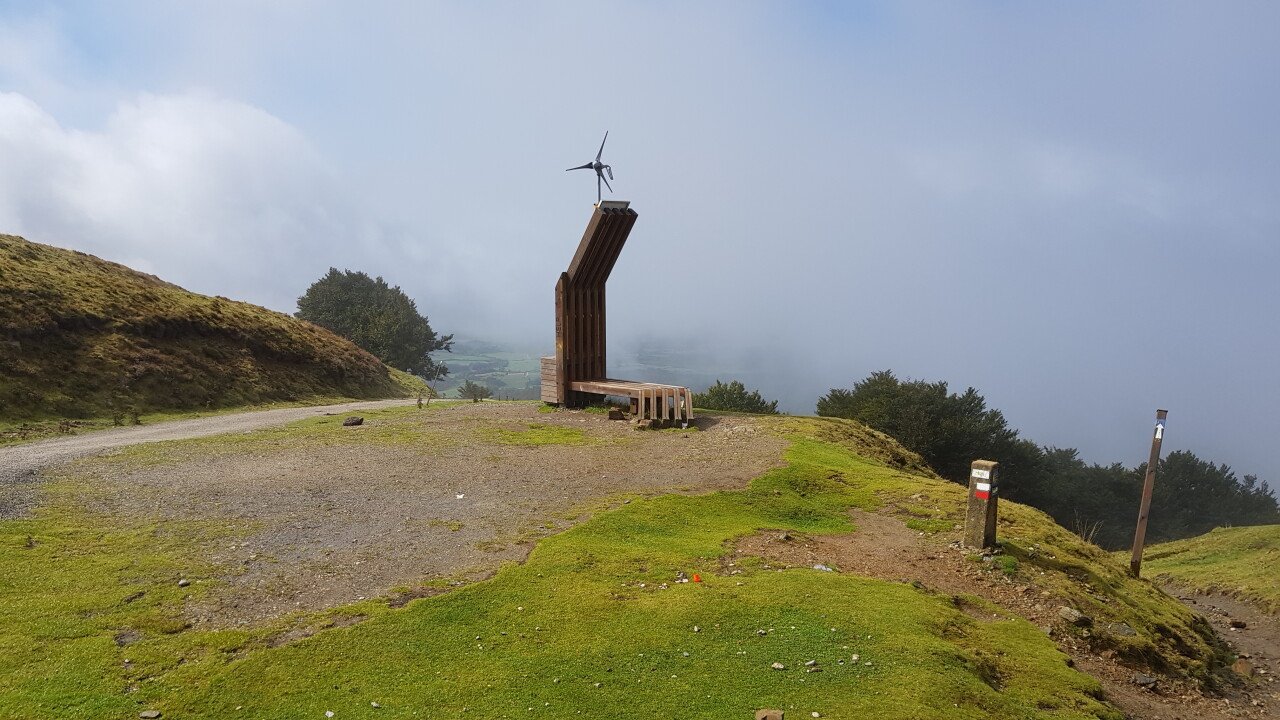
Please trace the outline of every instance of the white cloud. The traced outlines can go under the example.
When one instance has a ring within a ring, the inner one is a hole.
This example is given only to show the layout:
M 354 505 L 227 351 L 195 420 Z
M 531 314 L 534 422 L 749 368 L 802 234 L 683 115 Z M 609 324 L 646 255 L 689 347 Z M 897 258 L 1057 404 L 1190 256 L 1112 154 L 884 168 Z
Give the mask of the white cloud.
M 99 132 L 66 128 L 30 99 L 15 93 L 0 93 L 0 154 L 7 160 L 0 168 L 0 228 L 44 243 L 63 244 L 114 259 L 165 269 L 166 278 L 201 291 L 238 296 L 287 310 L 292 306 L 291 288 L 305 287 L 310 269 L 298 261 L 315 242 L 347 234 L 356 212 L 344 199 L 335 174 L 296 129 L 258 108 L 196 92 L 173 95 L 142 95 L 117 107 Z

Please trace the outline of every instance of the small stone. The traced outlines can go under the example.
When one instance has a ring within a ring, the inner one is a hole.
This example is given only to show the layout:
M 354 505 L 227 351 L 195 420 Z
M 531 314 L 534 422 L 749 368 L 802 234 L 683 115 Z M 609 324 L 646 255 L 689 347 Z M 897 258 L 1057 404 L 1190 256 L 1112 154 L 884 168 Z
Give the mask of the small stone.
M 325 715 L 327 718 L 331 718 L 335 716 L 333 711 L 327 711 L 326 710 Z
M 779 662 L 773 662 L 770 667 L 775 670 L 785 670 L 785 665 Z
M 378 702 L 374 701 L 371 702 L 371 707 L 376 709 L 380 709 L 382 707 Z
M 1065 606 L 1061 606 L 1058 610 L 1059 617 L 1071 624 L 1080 627 L 1086 627 L 1093 624 L 1092 618 L 1071 607 Z
M 346 427 L 362 425 L 364 421 L 363 417 L 356 416 L 346 417 L 342 423 L 342 425 Z
M 1254 673 L 1254 669 L 1252 664 L 1249 660 L 1241 658 L 1236 660 L 1232 666 L 1232 670 L 1239 675 L 1246 678 L 1252 677 Z
M 817 661 L 815 660 L 810 660 L 805 662 L 805 666 L 808 667 L 812 667 L 817 665 Z
M 1231 628 L 1238 629 L 1244 629 L 1247 627 L 1247 623 L 1242 620 L 1233 618 L 1229 622 Z
M 1111 633 L 1121 636 L 1130 637 L 1136 636 L 1136 631 L 1126 623 L 1112 623 L 1108 626 Z
M 178 581 L 178 587 L 186 587 L 190 585 L 190 580 L 183 578 Z
M 758 629 L 756 632 L 757 635 L 762 637 L 767 635 L 767 631 L 763 629 Z
M 609 420 L 623 420 L 624 416 L 623 412 L 619 409 L 615 408 L 610 408 L 608 415 Z
M 1135 673 L 1132 678 L 1133 683 L 1145 689 L 1154 690 L 1159 680 L 1151 676 L 1140 673 Z
M 603 683 L 599 682 L 595 682 L 594 685 L 595 688 L 601 688 L 603 685 Z
M 694 627 L 693 625 L 693 633 L 697 633 L 701 632 L 701 628 L 699 626 L 695 625 Z
M 851 662 L 856 663 L 860 661 L 860 655 L 858 654 L 853 654 L 851 657 Z
M 157 710 L 147 710 L 139 713 L 139 718 L 146 720 L 151 720 L 163 717 L 162 716 L 162 713 Z
M 824 564 L 818 564 L 813 565 L 813 569 L 821 571 L 829 572 L 833 572 L 832 568 Z
M 816 718 L 820 718 L 821 716 L 822 715 L 818 712 L 815 711 L 811 713 L 811 717 Z
M 822 672 L 822 667 L 813 666 L 806 668 L 806 673 L 815 673 Z
M 777 537 L 781 541 L 788 541 L 792 539 L 792 536 L 788 533 L 783 533 Z
M 755 712 L 755 720 L 784 720 L 784 711 L 771 709 L 762 709 Z

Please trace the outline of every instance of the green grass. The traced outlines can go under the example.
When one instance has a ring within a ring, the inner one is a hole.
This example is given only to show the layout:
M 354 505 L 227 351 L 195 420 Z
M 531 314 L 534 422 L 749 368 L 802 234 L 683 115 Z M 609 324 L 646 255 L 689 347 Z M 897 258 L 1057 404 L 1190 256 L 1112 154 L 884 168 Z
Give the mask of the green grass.
M 200 548 L 212 538 L 225 541 L 248 529 L 93 516 L 80 509 L 75 481 L 54 482 L 35 517 L 0 526 L 0 717 L 128 717 L 153 706 L 169 717 L 216 718 L 377 717 L 637 717 L 742 718 L 762 707 L 780 707 L 801 716 L 904 718 L 1120 718 L 1100 700 L 1098 682 L 1072 669 L 1044 632 L 1020 619 L 981 621 L 964 614 L 950 596 L 932 594 L 910 585 L 805 569 L 776 571 L 748 562 L 740 575 L 721 574 L 719 559 L 734 539 L 766 528 L 814 534 L 851 532 L 849 507 L 886 511 L 908 501 L 935 503 L 945 514 L 963 512 L 964 488 L 883 464 L 858 452 L 910 459 L 845 421 L 777 419 L 772 426 L 792 439 L 783 467 L 757 478 L 747 490 L 637 500 L 541 541 L 524 564 L 507 566 L 492 579 L 393 610 L 377 599 L 318 615 L 287 618 L 263 629 L 214 631 L 178 628 L 180 595 L 214 585 Z M 1037 511 L 1003 502 L 1005 550 L 1022 568 L 1083 597 L 1098 594 L 1096 617 L 1129 622 L 1164 664 L 1192 675 L 1195 662 L 1207 667 L 1212 651 L 1190 626 L 1191 612 L 1146 584 L 1125 578 L 1122 565 L 1078 540 Z M 274 647 L 270 640 L 288 626 L 328 627 L 310 638 Z M 558 428 L 532 426 L 516 436 L 559 438 Z M 1159 645 L 1142 619 L 1163 623 L 1169 646 Z M 137 642 L 119 648 L 112 638 L 124 630 L 139 631 Z M 701 574 L 702 583 L 674 584 L 678 572 Z M 328 431 L 314 422 L 292 428 L 303 435 Z M 1089 573 L 1090 590 L 1068 572 L 1078 567 Z M 366 616 L 367 620 L 344 628 L 338 617 Z M 197 582 L 181 591 L 175 581 L 184 574 Z M 803 672 L 812 658 L 823 672 Z
M 1249 527 L 1219 528 L 1201 536 L 1158 545 L 1147 548 L 1143 566 L 1144 573 L 1154 576 L 1163 576 L 1198 590 L 1225 593 L 1250 602 L 1272 614 L 1280 614 L 1280 524 Z
M 396 377 L 382 363 L 350 342 L 312 324 L 250 304 L 195 294 L 152 276 L 78 252 L 33 243 L 14 236 L 0 237 L 0 346 L 0 421 L 11 425 L 28 421 L 111 418 L 112 413 L 203 410 L 278 402 L 296 402 L 315 397 L 369 398 L 407 396 L 406 378 Z

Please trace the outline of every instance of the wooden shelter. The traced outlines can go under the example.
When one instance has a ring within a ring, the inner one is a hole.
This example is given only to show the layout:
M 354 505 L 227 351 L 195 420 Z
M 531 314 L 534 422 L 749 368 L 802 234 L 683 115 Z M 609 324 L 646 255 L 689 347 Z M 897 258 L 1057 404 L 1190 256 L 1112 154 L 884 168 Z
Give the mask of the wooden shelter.
M 606 378 L 606 282 L 638 216 L 626 201 L 603 201 L 597 204 L 567 271 L 561 274 L 555 288 L 556 356 L 541 358 L 541 398 L 544 402 L 571 407 L 583 407 L 602 402 L 605 396 L 629 397 L 632 416 L 637 420 L 662 423 L 686 423 L 692 420 L 692 393 L 683 387 Z

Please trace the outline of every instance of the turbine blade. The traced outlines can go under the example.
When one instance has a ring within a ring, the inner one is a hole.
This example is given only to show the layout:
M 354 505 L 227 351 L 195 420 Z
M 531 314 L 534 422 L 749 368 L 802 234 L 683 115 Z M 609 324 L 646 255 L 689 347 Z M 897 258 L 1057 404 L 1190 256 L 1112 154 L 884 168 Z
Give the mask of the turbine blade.
M 608 176 L 608 179 L 612 180 L 614 177 L 612 171 L 611 166 L 606 165 L 604 168 L 607 172 Z
M 607 141 L 608 131 L 606 131 L 605 135 L 597 155 L 596 158 L 596 162 L 600 161 L 605 143 Z
M 593 163 L 588 163 L 581 166 L 571 168 L 565 170 L 569 171 L 581 169 L 593 169 Z
M 610 191 L 612 194 L 612 189 L 607 179 L 605 179 L 603 173 L 598 174 L 598 178 L 603 181 L 605 185 Z

